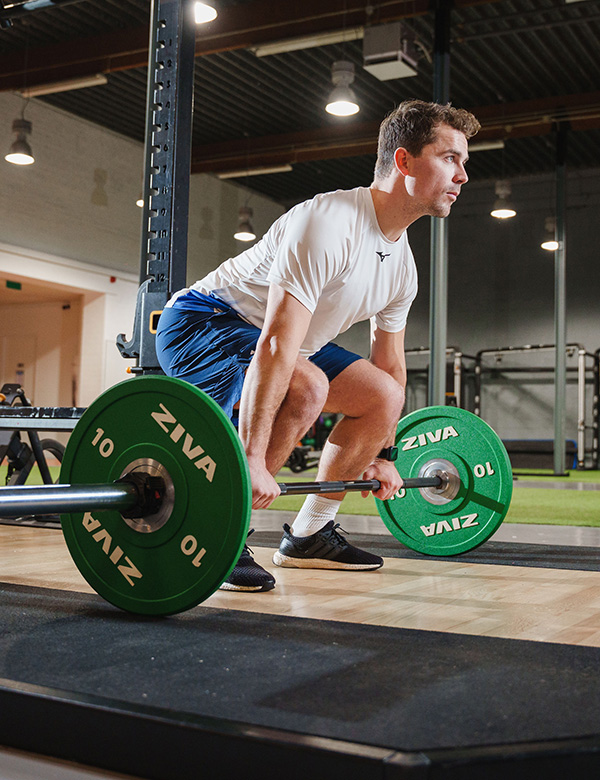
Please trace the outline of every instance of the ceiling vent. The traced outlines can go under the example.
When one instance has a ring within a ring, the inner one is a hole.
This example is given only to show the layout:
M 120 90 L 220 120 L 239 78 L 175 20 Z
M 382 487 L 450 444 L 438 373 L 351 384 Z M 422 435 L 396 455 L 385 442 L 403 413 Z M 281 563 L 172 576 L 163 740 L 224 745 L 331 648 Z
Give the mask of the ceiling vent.
M 410 28 L 400 23 L 389 24 L 366 27 L 364 32 L 363 47 L 364 69 L 381 81 L 403 78 L 417 75 L 417 53 L 415 43 L 415 34 Z

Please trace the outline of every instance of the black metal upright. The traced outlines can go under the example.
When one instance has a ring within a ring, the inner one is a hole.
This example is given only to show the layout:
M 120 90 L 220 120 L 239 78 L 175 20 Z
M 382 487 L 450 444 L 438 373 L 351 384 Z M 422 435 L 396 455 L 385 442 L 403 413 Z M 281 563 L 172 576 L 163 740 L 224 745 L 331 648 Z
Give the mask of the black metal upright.
M 429 323 L 430 367 L 428 389 L 428 405 L 444 405 L 446 401 L 446 359 L 447 337 L 448 262 L 448 237 L 446 220 L 432 216 L 430 236 L 430 308 Z M 435 15 L 434 65 L 433 82 L 433 98 L 435 102 L 444 104 L 449 101 L 450 87 L 450 40 L 452 0 L 435 0 L 432 4 Z
M 555 236 L 558 246 L 554 253 L 555 259 L 555 388 L 554 411 L 554 475 L 561 475 L 565 473 L 566 451 L 565 433 L 566 425 L 566 346 L 567 336 L 566 313 L 566 180 L 568 124 L 562 121 L 556 129 L 556 217 Z
M 435 102 L 446 104 L 450 99 L 450 56 L 451 24 L 453 0 L 433 0 L 432 4 L 435 16 L 434 21 L 434 61 L 433 84 L 433 98 Z
M 154 337 L 158 316 L 172 292 L 186 285 L 187 250 L 195 37 L 195 25 L 192 0 L 153 0 L 151 14 L 148 71 L 145 151 L 140 274 L 140 281 L 132 339 L 127 343 L 123 334 L 117 336 L 117 345 L 123 357 L 137 359 L 136 373 L 155 373 L 160 370 L 156 356 Z

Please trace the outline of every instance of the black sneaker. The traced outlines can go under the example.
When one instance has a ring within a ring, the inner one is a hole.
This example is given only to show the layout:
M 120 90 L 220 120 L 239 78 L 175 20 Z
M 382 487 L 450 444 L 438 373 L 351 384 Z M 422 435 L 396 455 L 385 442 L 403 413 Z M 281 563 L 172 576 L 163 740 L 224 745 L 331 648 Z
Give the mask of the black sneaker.
M 293 537 L 289 525 L 285 524 L 283 528 L 284 532 L 280 547 L 273 557 L 273 563 L 278 566 L 296 568 L 340 569 L 347 570 L 371 570 L 379 568 L 383 565 L 383 559 L 353 546 L 346 541 L 337 530 L 340 526 L 331 520 L 319 531 L 309 537 Z
M 271 590 L 275 587 L 275 577 L 253 560 L 252 551 L 246 544 L 237 562 L 229 576 L 219 587 L 223 590 L 230 590 L 250 592 L 259 592 Z M 248 538 L 255 530 L 251 529 L 248 534 Z

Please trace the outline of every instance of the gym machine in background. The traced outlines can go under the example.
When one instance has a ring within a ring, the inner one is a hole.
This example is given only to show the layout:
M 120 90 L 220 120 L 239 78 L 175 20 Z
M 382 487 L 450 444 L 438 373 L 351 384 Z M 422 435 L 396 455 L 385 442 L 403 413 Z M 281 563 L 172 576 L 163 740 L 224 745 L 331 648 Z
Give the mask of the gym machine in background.
M 21 437 L 21 431 L 11 427 L 3 430 L 0 425 L 0 466 L 6 465 L 7 470 L 5 484 L 13 486 L 24 485 L 37 465 L 39 477 L 44 484 L 51 484 L 53 481 L 46 456 L 48 452 L 58 463 L 62 462 L 65 448 L 63 444 L 54 439 L 47 438 L 41 439 L 35 429 L 28 429 L 29 446 Z M 21 385 L 17 384 L 4 384 L 0 389 L 0 409 L 3 413 L 8 409 L 14 409 L 17 413 L 20 409 L 31 410 L 32 406 Z
M 536 404 L 536 415 L 543 407 L 552 408 L 553 401 L 527 392 L 528 386 L 549 387 L 553 384 L 555 369 L 551 362 L 555 349 L 554 344 L 499 347 L 482 349 L 474 356 L 465 354 L 457 346 L 446 349 L 446 404 L 459 406 L 481 416 L 485 392 L 504 385 L 513 395 L 520 391 L 526 396 L 520 410 L 527 413 L 527 395 L 530 405 Z M 565 347 L 567 388 L 576 386 L 576 399 L 570 394 L 570 409 L 569 426 L 575 433 L 565 440 L 565 468 L 598 469 L 600 464 L 600 348 L 591 354 L 582 344 L 569 344 Z M 514 468 L 553 469 L 554 440 L 549 435 L 531 435 L 525 440 L 508 433 L 503 437 Z M 426 404 L 430 351 L 425 347 L 406 349 L 407 373 L 406 412 L 420 408 Z M 492 423 L 500 433 L 504 425 L 497 419 Z M 545 420 L 543 424 L 544 432 L 551 427 L 551 421 Z M 536 357 L 547 359 L 534 366 Z
M 598 468 L 598 363 L 600 350 L 593 354 L 588 352 L 582 344 L 566 344 L 565 349 L 566 376 L 565 385 L 575 384 L 577 392 L 577 432 L 576 441 L 565 439 L 566 461 L 562 468 Z M 510 376 L 518 376 L 521 390 L 527 385 L 551 385 L 556 369 L 551 364 L 531 365 L 536 356 L 555 356 L 555 345 L 546 345 L 531 345 L 485 349 L 478 351 L 475 361 L 474 372 L 475 389 L 473 412 L 481 417 L 482 409 L 482 394 L 485 387 L 489 389 L 492 383 L 503 383 L 507 386 L 515 385 Z M 513 459 L 513 467 L 525 467 L 552 468 L 554 444 L 551 439 L 504 441 Z M 593 386 L 593 397 L 589 403 L 586 391 L 588 385 Z M 518 357 L 527 357 L 527 364 L 518 364 Z M 592 425 L 588 424 L 588 410 L 591 405 Z
M 445 404 L 466 409 L 472 409 L 472 389 L 468 384 L 469 377 L 473 375 L 472 366 L 476 358 L 465 354 L 457 347 L 447 347 L 446 352 L 446 363 Z M 411 411 L 425 406 L 429 381 L 431 351 L 425 347 L 419 347 L 405 350 L 407 365 L 406 411 Z

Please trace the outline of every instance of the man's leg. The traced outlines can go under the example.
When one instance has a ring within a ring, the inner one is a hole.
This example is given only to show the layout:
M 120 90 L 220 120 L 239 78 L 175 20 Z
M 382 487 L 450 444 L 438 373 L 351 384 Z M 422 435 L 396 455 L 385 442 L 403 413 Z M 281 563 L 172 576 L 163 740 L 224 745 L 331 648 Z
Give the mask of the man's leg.
M 267 455 L 267 468 L 274 476 L 286 462 L 297 443 L 320 415 L 327 400 L 330 388 L 328 380 L 324 372 L 301 356 L 297 361 L 287 394 L 274 420 L 272 435 Z
M 323 451 L 317 476 L 318 481 L 358 479 L 371 463 L 388 439 L 401 414 L 404 398 L 402 388 L 387 374 L 362 358 L 348 366 L 331 381 L 325 411 L 340 413 L 344 415 L 331 433 Z M 335 531 L 334 520 L 344 494 L 308 496 L 291 529 L 284 527 L 284 539 L 273 560 L 277 565 L 310 568 L 374 569 L 382 566 L 382 559 L 351 546 Z
M 388 374 L 366 360 L 359 360 L 349 366 L 332 381 L 324 411 L 339 413 L 343 416 L 331 433 L 325 445 L 320 461 L 317 479 L 325 481 L 358 479 L 372 462 L 394 431 L 401 414 L 404 403 L 404 392 L 400 385 Z M 327 497 L 342 500 L 344 493 Z
M 318 368 L 303 358 L 299 358 L 291 380 L 288 392 L 274 420 L 272 437 L 267 455 L 267 467 L 274 476 L 285 463 L 297 442 L 306 432 L 319 415 L 328 395 L 329 383 L 325 374 Z M 245 546 L 241 556 L 229 578 L 221 586 L 222 590 L 268 590 L 275 586 L 275 579 L 254 561 L 249 548 Z
M 199 387 L 213 397 L 230 416 L 239 404 L 246 367 L 250 362 L 260 331 L 236 316 L 219 310 L 214 301 L 207 299 L 204 311 L 167 309 L 161 318 L 157 338 L 157 353 L 166 374 L 184 379 Z M 326 401 L 329 390 L 329 379 L 320 368 L 303 358 L 298 358 L 288 392 L 276 416 L 267 463 L 269 469 L 274 475 L 286 461 L 296 444 L 318 417 Z M 221 585 L 222 589 L 245 591 L 269 590 L 276 584 L 273 576 L 257 564 L 246 545 L 229 578 Z
M 332 380 L 324 411 L 338 413 L 343 415 L 331 433 L 321 455 L 317 477 L 318 481 L 352 480 L 360 478 L 389 438 L 390 432 L 395 428 L 402 409 L 404 395 L 402 389 L 390 376 L 367 361 L 362 359 L 353 363 Z M 306 536 L 316 531 L 326 522 L 333 519 L 345 494 L 322 494 L 309 501 L 294 523 L 293 530 L 295 535 Z M 310 511 L 318 507 L 316 515 Z
M 222 308 L 207 298 L 204 309 L 165 309 L 160 319 L 157 336 L 157 353 L 162 367 L 167 375 L 181 378 L 195 385 L 215 399 L 230 417 L 233 413 L 233 409 L 241 394 L 245 372 L 260 333 L 258 329 L 242 320 L 233 313 L 227 313 L 225 304 Z M 254 592 L 271 590 L 275 585 L 275 577 L 253 560 L 250 548 L 246 544 L 235 566 L 228 578 L 219 586 L 224 590 Z

